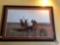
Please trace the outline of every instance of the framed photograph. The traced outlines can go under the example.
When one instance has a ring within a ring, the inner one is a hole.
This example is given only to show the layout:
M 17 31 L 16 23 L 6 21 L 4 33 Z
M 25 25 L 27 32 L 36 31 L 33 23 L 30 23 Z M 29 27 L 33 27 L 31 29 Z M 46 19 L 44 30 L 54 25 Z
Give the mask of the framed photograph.
M 53 12 L 53 8 L 51 7 L 47 7 L 33 6 L 4 6 L 3 9 L 4 7 L 3 12 L 3 17 L 2 30 L 2 40 L 6 40 L 9 41 L 7 40 L 16 41 L 52 41 L 56 40 L 55 31 L 54 23 Z

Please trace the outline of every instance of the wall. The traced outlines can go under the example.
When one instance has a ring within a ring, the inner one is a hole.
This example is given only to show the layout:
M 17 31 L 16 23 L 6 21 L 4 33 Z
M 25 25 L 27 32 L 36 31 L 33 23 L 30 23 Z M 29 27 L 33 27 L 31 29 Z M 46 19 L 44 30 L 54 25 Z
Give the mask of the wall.
M 42 6 L 41 1 L 42 0 L 0 0 L 0 25 L 1 23 L 2 11 L 3 5 L 18 5 L 16 6 L 21 5 L 33 5 L 31 6 L 35 5 L 38 6 Z M 57 40 L 60 41 L 60 20 L 59 22 L 60 16 L 60 4 L 59 6 L 60 2 L 59 3 L 60 0 L 50 0 L 50 2 L 48 3 L 51 3 L 46 5 L 49 6 L 53 6 L 54 10 L 54 15 L 55 25 L 56 29 L 55 27 L 56 31 Z M 54 42 L 0 42 L 1 45 L 54 45 Z M 60 43 L 58 44 L 59 45 L 60 45 Z

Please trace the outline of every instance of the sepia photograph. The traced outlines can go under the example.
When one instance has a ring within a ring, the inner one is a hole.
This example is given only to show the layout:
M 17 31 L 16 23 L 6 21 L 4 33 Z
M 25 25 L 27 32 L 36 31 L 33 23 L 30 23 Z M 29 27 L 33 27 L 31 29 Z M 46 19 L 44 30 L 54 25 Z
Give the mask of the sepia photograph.
M 4 7 L 6 8 L 5 11 L 5 16 L 6 14 L 5 18 L 4 23 L 5 21 L 4 26 L 3 32 L 4 30 L 3 34 L 3 38 L 6 37 L 4 38 L 13 39 L 17 39 L 15 38 L 20 39 L 26 39 L 31 40 L 29 39 L 34 40 L 53 40 L 54 38 L 54 33 L 53 28 L 54 28 L 52 24 L 53 24 L 52 21 L 52 19 L 51 8 L 46 7 L 48 8 L 39 8 L 35 7 L 37 8 L 33 8 L 27 7 L 28 8 L 24 7 L 26 8 L 20 7 L 16 8 L 18 7 Z

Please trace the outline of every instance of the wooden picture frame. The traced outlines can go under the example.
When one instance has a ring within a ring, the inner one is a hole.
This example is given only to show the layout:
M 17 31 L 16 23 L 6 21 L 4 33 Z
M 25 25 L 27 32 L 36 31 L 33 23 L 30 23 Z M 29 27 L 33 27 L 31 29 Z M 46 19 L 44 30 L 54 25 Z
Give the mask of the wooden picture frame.
M 54 21 L 53 12 L 53 8 L 52 7 L 48 7 L 34 6 L 11 6 L 5 5 L 3 8 L 3 15 L 2 28 L 2 40 L 9 41 L 52 41 L 56 40 L 55 28 L 54 24 L 55 26 Z

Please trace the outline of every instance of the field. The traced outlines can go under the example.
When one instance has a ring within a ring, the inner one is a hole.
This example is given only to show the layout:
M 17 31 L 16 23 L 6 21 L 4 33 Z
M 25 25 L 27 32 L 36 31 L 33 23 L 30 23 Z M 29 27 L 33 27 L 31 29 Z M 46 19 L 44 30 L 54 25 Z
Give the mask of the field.
M 18 23 L 7 23 L 7 27 L 6 36 L 50 36 L 51 35 L 50 31 L 51 33 L 50 29 L 50 25 L 48 24 L 36 24 L 39 26 L 37 26 L 33 29 L 21 30 L 20 29 L 20 24 Z M 40 30 L 44 30 L 42 31 Z M 44 31 L 45 30 L 45 33 Z M 42 32 L 42 33 L 41 34 L 41 32 Z

